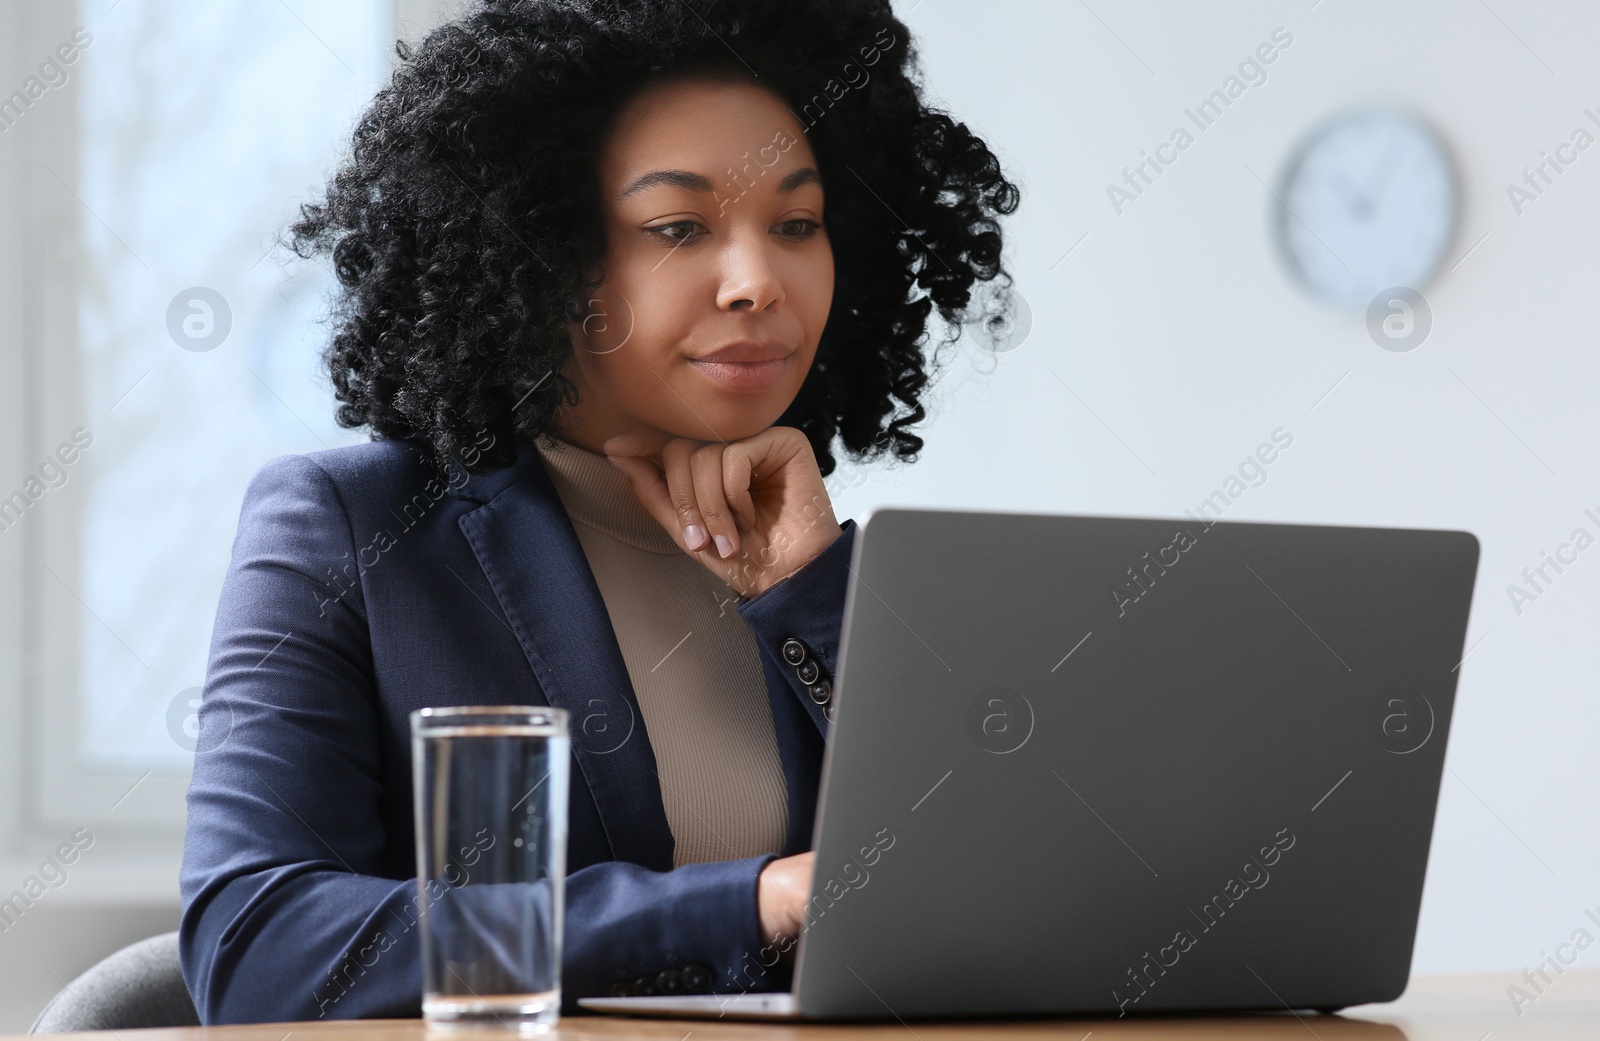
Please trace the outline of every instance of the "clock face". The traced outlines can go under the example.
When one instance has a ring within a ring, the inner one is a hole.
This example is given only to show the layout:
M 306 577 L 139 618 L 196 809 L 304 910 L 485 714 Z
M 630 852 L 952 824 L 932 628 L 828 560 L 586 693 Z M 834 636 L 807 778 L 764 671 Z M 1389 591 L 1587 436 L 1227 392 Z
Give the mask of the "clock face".
M 1396 112 L 1362 111 L 1340 115 L 1312 133 L 1292 158 L 1284 176 L 1275 218 L 1278 240 L 1291 269 L 1310 292 L 1331 305 L 1355 311 L 1365 310 L 1376 294 L 1391 287 L 1421 288 L 1435 273 L 1456 235 L 1458 188 L 1454 166 L 1440 138 L 1429 127 L 1411 116 Z

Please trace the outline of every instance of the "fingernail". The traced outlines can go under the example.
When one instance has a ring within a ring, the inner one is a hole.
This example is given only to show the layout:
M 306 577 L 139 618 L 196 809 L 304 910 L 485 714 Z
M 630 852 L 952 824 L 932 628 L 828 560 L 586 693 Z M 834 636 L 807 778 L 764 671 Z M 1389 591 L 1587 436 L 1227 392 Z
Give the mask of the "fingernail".
M 733 551 L 733 547 L 731 541 L 725 536 L 718 534 L 715 538 L 720 557 L 727 558 Z
M 620 470 L 625 470 L 624 466 L 618 458 L 613 456 L 607 455 L 607 460 Z
M 699 526 L 690 523 L 685 529 L 685 539 L 691 549 L 700 549 L 705 539 L 705 534 Z

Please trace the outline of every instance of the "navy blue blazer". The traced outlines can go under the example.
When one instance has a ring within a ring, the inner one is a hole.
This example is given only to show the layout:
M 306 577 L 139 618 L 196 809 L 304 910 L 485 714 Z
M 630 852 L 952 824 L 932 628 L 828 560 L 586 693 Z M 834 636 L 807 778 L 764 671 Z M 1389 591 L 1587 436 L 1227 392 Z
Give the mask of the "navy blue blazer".
M 773 855 L 672 868 L 674 842 L 661 801 L 655 758 L 607 611 L 576 534 L 534 446 L 521 442 L 514 466 L 490 474 L 438 476 L 416 443 L 397 439 L 271 460 L 249 483 L 215 622 L 202 701 L 180 884 L 184 903 L 179 942 L 184 976 L 204 1024 L 420 1015 L 421 979 L 408 713 L 420 707 L 466 704 L 544 704 L 569 710 L 572 734 L 562 1011 L 622 983 L 691 967 L 720 991 L 783 989 L 789 979 L 762 967 L 756 876 Z M 809 850 L 828 721 L 780 650 L 790 638 L 802 641 L 827 677 L 835 671 L 855 522 L 848 519 L 838 540 L 799 571 L 736 607 L 758 641 L 789 799 L 786 855 Z

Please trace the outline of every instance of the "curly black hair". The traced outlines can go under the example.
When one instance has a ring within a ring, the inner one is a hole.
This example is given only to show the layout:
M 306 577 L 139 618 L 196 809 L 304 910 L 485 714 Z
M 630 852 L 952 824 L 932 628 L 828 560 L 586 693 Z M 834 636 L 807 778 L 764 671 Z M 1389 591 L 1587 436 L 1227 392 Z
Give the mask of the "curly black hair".
M 341 288 L 333 307 L 333 336 L 325 353 L 343 427 L 369 427 L 373 438 L 424 438 L 444 461 L 470 457 L 471 473 L 503 468 L 514 460 L 516 437 L 554 436 L 561 406 L 578 402 L 578 388 L 559 371 L 573 353 L 568 324 L 584 320 L 584 303 L 604 281 L 605 235 L 597 159 L 616 113 L 648 81 L 679 76 L 740 77 L 778 91 L 806 131 L 827 191 L 826 226 L 836 260 L 833 305 L 808 378 L 778 423 L 804 431 L 825 477 L 834 470 L 834 436 L 857 460 L 916 457 L 924 442 L 907 428 L 925 419 L 927 318 L 935 305 L 949 328 L 944 346 L 959 340 L 977 280 L 994 283 L 1003 310 L 1011 302 L 997 215 L 1015 212 L 1020 194 L 989 147 L 965 125 L 922 101 L 917 48 L 886 0 L 478 0 L 464 14 L 429 33 L 416 48 L 397 43 L 399 63 L 355 127 L 351 150 L 329 181 L 324 202 L 302 204 L 287 241 L 302 259 L 329 253 Z

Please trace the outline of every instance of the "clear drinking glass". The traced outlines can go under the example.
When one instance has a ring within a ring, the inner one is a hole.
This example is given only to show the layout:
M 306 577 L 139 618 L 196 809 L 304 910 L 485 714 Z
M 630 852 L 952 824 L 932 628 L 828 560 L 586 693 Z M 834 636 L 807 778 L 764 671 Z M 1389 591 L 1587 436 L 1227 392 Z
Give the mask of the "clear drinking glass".
M 464 706 L 422 709 L 411 713 L 424 1017 L 429 1027 L 483 1025 L 526 1033 L 546 1032 L 559 1015 L 570 746 L 567 711 L 537 706 Z

